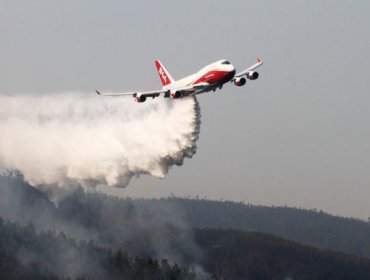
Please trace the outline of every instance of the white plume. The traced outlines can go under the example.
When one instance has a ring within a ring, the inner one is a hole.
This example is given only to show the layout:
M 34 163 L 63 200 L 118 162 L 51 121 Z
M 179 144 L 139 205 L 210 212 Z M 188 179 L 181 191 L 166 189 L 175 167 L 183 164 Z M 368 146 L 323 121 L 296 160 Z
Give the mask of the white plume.
M 37 95 L 0 96 L 0 164 L 7 169 L 19 171 L 31 185 L 41 188 L 58 187 L 63 189 L 78 185 L 87 186 L 94 186 L 101 183 L 117 187 L 126 187 L 134 174 L 149 174 L 163 179 L 172 164 L 182 165 L 184 157 L 191 157 L 196 151 L 195 143 L 199 134 L 200 112 L 196 99 L 192 97 L 175 100 L 159 98 L 138 104 L 128 97 L 102 97 L 91 94 L 73 93 L 62 93 L 64 94 Z

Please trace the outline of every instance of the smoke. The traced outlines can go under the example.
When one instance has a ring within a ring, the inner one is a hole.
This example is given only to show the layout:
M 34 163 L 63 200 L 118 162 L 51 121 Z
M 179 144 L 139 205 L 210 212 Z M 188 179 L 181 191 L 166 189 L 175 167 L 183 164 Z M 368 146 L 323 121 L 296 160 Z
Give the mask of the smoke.
M 142 174 L 149 174 L 163 179 L 172 165 L 182 165 L 184 158 L 194 156 L 200 125 L 200 109 L 196 99 L 192 97 L 175 100 L 159 98 L 138 105 L 129 98 L 118 98 L 100 97 L 93 94 L 71 93 L 43 95 L 0 96 L 0 168 L 16 171 L 0 176 L 0 216 L 24 224 L 32 223 L 38 231 L 54 230 L 76 240 L 91 240 L 107 248 L 122 248 L 132 256 L 149 256 L 160 259 L 165 258 L 171 262 L 191 267 L 197 271 L 203 271 L 198 264 L 202 253 L 193 239 L 192 233 L 182 215 L 182 210 L 175 206 L 167 206 L 159 207 L 149 201 L 134 201 L 105 196 L 94 192 L 83 192 L 81 188 L 87 189 L 103 184 L 113 187 L 126 187 L 132 177 Z M 89 271 L 95 275 L 102 275 L 103 267 L 90 257 L 89 252 L 79 252 L 74 248 L 60 248 L 56 247 L 51 270 L 61 276 L 65 275 L 76 277 L 81 274 L 88 275 Z M 41 258 L 40 252 L 19 248 L 18 257 L 22 263 L 30 263 Z M 39 190 L 46 193 L 49 199 L 58 202 L 58 207 L 52 203 Z
M 172 165 L 181 165 L 185 157 L 190 157 L 195 154 L 200 122 L 200 108 L 195 98 L 191 97 L 178 100 L 171 100 L 158 98 L 141 104 L 135 104 L 132 99 L 125 97 L 100 97 L 92 94 L 72 93 L 64 93 L 45 96 L 35 95 L 0 96 L 0 165 L 10 170 L 18 170 L 27 182 L 47 193 L 51 191 L 60 198 L 64 193 L 74 190 L 79 185 L 85 188 L 93 187 L 99 184 L 106 184 L 113 187 L 126 187 L 134 175 L 149 174 L 163 179 Z
M 70 196 L 59 202 L 58 207 L 51 203 L 45 195 L 25 182 L 20 174 L 16 172 L 6 175 L 0 175 L 0 217 L 28 226 L 30 223 L 41 236 L 50 231 L 74 240 L 75 244 L 88 243 L 92 242 L 102 248 L 109 248 L 115 251 L 121 249 L 132 257 L 150 257 L 158 260 L 166 259 L 171 263 L 180 265 L 193 270 L 200 275 L 206 275 L 201 266 L 203 251 L 194 240 L 193 232 L 186 218 L 185 210 L 174 201 L 166 199 L 159 200 L 120 198 L 97 192 L 86 192 L 80 188 Z M 48 245 L 48 252 L 54 252 L 46 258 L 45 253 L 39 247 L 17 244 L 17 259 L 24 264 L 41 263 L 46 265 L 48 269 L 60 277 L 77 277 L 84 275 L 89 279 L 104 279 L 105 263 L 100 263 L 92 252 L 66 243 L 55 242 Z

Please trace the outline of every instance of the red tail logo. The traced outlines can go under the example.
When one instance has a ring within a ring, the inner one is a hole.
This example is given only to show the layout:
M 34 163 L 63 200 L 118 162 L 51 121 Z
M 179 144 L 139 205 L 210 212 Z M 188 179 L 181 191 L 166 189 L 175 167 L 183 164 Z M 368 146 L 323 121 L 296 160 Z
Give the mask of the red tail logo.
M 162 68 L 161 66 L 159 69 L 160 70 L 158 70 L 161 77 L 162 82 L 165 86 L 167 83 L 167 81 L 168 79 L 165 73 Z
M 173 80 L 169 73 L 167 71 L 158 59 L 155 63 L 163 86 L 169 85 Z

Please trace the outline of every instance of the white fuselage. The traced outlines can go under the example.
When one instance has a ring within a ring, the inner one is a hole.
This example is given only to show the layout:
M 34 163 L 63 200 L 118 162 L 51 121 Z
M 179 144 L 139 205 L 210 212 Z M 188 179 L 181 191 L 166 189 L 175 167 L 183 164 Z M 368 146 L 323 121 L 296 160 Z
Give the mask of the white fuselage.
M 225 83 L 229 81 L 234 77 L 235 73 L 235 67 L 226 60 L 220 60 L 204 67 L 197 72 L 191 75 L 187 76 L 168 85 L 163 87 L 164 90 L 168 90 L 190 86 L 195 86 L 198 84 L 202 84 L 207 83 L 208 85 L 206 89 L 202 88 L 200 91 L 195 90 L 193 94 L 201 93 L 198 91 L 205 92 L 221 86 Z
M 155 98 L 161 96 L 168 98 L 170 97 L 176 99 L 188 96 L 216 90 L 217 88 L 221 89 L 224 84 L 230 81 L 237 86 L 244 86 L 247 80 L 256 80 L 260 73 L 253 71 L 264 63 L 257 57 L 257 62 L 248 68 L 236 74 L 234 66 L 227 60 L 220 60 L 206 66 L 195 73 L 179 80 L 174 79 L 159 60 L 155 61 L 156 68 L 163 86 L 161 90 L 143 91 L 120 93 L 106 93 L 102 94 L 96 89 L 96 93 L 100 95 L 112 96 L 132 95 L 138 103 L 145 102 L 147 98 Z

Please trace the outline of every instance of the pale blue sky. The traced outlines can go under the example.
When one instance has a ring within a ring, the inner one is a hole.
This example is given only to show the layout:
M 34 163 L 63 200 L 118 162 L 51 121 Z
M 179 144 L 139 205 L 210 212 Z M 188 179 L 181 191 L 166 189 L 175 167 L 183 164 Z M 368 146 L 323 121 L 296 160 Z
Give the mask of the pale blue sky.
M 0 0 L 0 94 L 39 93 L 59 92 L 73 90 L 88 92 L 98 88 L 108 88 L 114 90 L 155 89 L 161 86 L 152 62 L 159 57 L 176 79 L 189 74 L 218 59 L 227 58 L 240 70 L 253 63 L 258 55 L 266 61 L 260 72 L 260 79 L 241 88 L 228 85 L 222 91 L 198 97 L 203 115 L 197 154 L 181 167 L 173 167 L 165 181 L 146 176 L 134 180 L 126 189 L 116 191 L 121 195 L 153 197 L 174 194 L 228 199 L 266 205 L 287 205 L 322 209 L 336 214 L 365 218 L 370 216 L 370 97 L 369 93 L 370 57 L 370 2 L 366 1 L 52 1 L 10 1 Z

